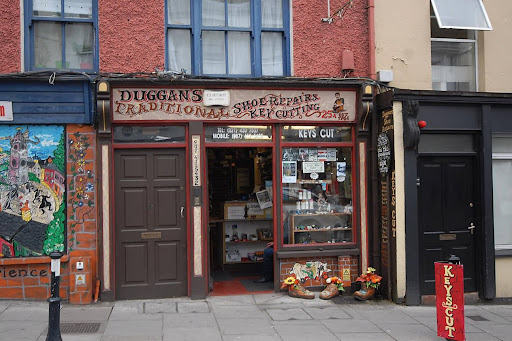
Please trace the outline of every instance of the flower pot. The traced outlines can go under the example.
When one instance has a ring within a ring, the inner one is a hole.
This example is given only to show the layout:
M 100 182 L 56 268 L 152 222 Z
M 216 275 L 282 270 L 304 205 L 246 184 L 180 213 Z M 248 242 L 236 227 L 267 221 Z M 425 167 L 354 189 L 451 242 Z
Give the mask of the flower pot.
M 358 300 L 363 301 L 367 300 L 374 296 L 375 292 L 375 288 L 371 287 L 365 288 L 363 289 L 364 284 L 362 284 L 362 286 L 361 290 L 357 291 L 354 293 L 354 297 Z
M 330 284 L 328 284 L 323 291 L 319 294 L 319 298 L 326 300 L 327 300 L 339 295 L 339 291 L 337 285 L 332 283 Z

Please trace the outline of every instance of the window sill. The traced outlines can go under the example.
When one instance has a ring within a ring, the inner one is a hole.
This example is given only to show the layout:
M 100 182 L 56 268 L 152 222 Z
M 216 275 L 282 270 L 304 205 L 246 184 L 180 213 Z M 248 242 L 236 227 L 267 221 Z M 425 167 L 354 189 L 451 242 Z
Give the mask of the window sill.
M 342 249 L 329 249 L 325 250 L 311 249 L 298 250 L 290 251 L 279 251 L 275 253 L 278 259 L 286 258 L 305 257 L 312 257 L 333 256 L 356 255 L 360 255 L 360 250 L 357 248 L 346 248 Z

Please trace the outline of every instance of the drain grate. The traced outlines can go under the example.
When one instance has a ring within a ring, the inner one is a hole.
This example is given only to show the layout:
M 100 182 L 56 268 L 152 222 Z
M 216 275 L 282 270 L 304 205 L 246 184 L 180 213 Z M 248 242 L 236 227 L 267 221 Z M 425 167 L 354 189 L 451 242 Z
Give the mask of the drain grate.
M 474 316 L 467 316 L 467 318 L 469 318 L 475 321 L 489 321 L 489 320 L 481 316 L 477 315 L 472 315 Z
M 101 323 L 61 323 L 60 327 L 62 335 L 63 334 L 88 334 L 97 333 L 101 325 Z

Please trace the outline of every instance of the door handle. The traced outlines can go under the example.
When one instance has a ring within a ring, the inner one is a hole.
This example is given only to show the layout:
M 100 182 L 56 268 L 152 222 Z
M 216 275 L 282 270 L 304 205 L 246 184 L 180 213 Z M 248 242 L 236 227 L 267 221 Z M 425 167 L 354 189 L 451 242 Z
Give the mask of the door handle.
M 184 207 L 181 207 L 180 213 L 182 218 L 184 218 Z
M 474 230 L 476 226 L 475 226 L 472 222 L 468 228 L 471 232 L 471 234 L 474 234 Z

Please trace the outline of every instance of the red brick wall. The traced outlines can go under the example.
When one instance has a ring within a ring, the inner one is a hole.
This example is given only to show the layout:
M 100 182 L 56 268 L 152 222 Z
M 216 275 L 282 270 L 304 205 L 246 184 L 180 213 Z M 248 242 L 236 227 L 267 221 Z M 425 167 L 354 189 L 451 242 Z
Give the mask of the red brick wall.
M 61 270 L 60 297 L 76 304 L 86 304 L 92 302 L 94 282 L 96 278 L 96 243 L 97 237 L 95 196 L 96 188 L 95 165 L 95 131 L 93 127 L 87 126 L 67 125 L 66 130 L 67 162 L 67 238 L 68 254 L 61 259 Z M 12 258 L 0 259 L 0 298 L 11 299 L 27 299 L 44 300 L 49 297 L 51 274 L 49 257 L 29 257 L 25 258 Z M 85 275 L 85 284 L 76 286 L 76 275 Z M 85 264 L 83 270 L 76 270 L 76 264 L 79 260 Z
M 0 31 L 1 53 L 0 73 L 9 73 L 21 71 L 21 54 L 20 21 L 20 1 L 10 1 L 6 2 L 4 1 L 0 7 Z
M 140 72 L 155 72 L 155 67 L 164 68 L 165 44 L 165 32 L 164 1 L 98 0 L 99 18 L 99 30 L 100 72 L 119 72 L 123 73 Z
M 327 1 L 293 0 L 292 10 L 293 14 L 293 54 L 294 76 L 303 77 L 342 77 L 342 51 L 347 50 L 352 50 L 354 58 L 354 72 L 347 77 L 362 77 L 369 76 L 369 49 L 368 0 L 353 1 L 352 8 L 348 8 L 342 19 L 335 15 L 333 23 L 322 22 L 321 19 L 327 17 Z M 331 15 L 349 1 L 347 0 L 330 0 Z
M 286 278 L 290 276 L 290 273 L 296 263 L 304 264 L 309 261 L 319 261 L 327 264 L 327 268 L 331 270 L 328 274 L 329 277 L 336 276 L 343 278 L 342 269 L 350 269 L 351 282 L 354 282 L 359 274 L 359 264 L 358 257 L 354 256 L 334 256 L 330 257 L 299 258 L 292 258 L 280 259 L 280 283 L 282 283 Z M 303 285 L 307 287 L 318 286 L 325 286 L 325 280 L 323 279 L 319 280 L 307 279 Z M 344 287 L 350 286 L 350 282 L 345 282 Z

